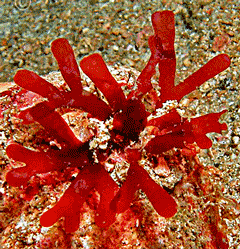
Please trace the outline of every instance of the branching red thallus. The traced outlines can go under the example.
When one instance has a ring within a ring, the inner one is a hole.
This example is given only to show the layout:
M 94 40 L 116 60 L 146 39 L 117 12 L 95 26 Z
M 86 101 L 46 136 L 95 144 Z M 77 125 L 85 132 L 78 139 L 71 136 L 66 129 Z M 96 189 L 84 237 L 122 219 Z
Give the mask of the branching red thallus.
M 179 100 L 208 80 L 227 68 L 230 64 L 230 58 L 225 54 L 220 54 L 213 59 L 178 85 L 174 85 L 176 65 L 174 46 L 175 29 L 174 24 L 174 15 L 172 11 L 154 12 L 152 19 L 154 35 L 149 38 L 149 44 L 151 51 L 151 56 L 146 66 L 137 79 L 137 89 L 132 91 L 127 98 L 120 86 L 110 73 L 102 58 L 99 54 L 93 54 L 84 58 L 80 63 L 81 68 L 105 97 L 107 102 L 94 95 L 83 90 L 80 72 L 71 47 L 67 40 L 61 38 L 53 41 L 51 49 L 58 63 L 60 71 L 71 91 L 61 91 L 57 88 L 33 72 L 26 70 L 19 70 L 13 79 L 17 85 L 25 89 L 36 93 L 47 99 L 21 112 L 21 118 L 27 122 L 35 121 L 42 125 L 50 135 L 56 139 L 61 148 L 57 150 L 50 148 L 46 151 L 32 151 L 12 141 L 6 148 L 7 155 L 11 159 L 25 163 L 24 167 L 12 169 L 5 177 L 8 184 L 15 187 L 26 186 L 31 177 L 37 174 L 63 170 L 70 167 L 79 169 L 79 173 L 56 205 L 42 215 L 40 221 L 43 226 L 50 227 L 62 217 L 65 217 L 65 228 L 67 232 L 72 232 L 78 229 L 80 221 L 80 210 L 93 188 L 100 193 L 100 201 L 95 219 L 96 224 L 101 227 L 108 227 L 115 221 L 116 215 L 128 209 L 133 201 L 135 192 L 140 189 L 144 192 L 159 215 L 168 218 L 173 216 L 177 211 L 177 205 L 173 197 L 153 180 L 142 166 L 138 163 L 144 149 L 149 156 L 158 155 L 173 148 L 185 148 L 187 144 L 197 143 L 200 148 L 210 148 L 213 142 L 205 135 L 210 132 L 220 132 L 227 129 L 226 124 L 221 124 L 217 121 L 225 111 L 187 120 L 179 115 L 176 109 L 172 110 L 167 114 L 147 121 L 150 114 L 141 101 L 144 95 L 154 90 L 151 81 L 157 64 L 160 72 L 159 83 L 161 94 L 154 105 L 159 109 L 166 100 Z M 107 151 L 96 149 L 97 163 L 93 157 L 93 152 L 89 148 L 89 141 L 84 143 L 79 140 L 56 109 L 60 107 L 81 109 L 93 117 L 103 121 L 113 117 L 113 125 Z M 119 187 L 103 167 L 104 162 L 114 148 L 124 153 L 130 166 L 125 182 Z M 133 142 L 138 142 L 139 134 L 148 126 L 154 126 L 160 131 L 142 148 L 135 148 Z

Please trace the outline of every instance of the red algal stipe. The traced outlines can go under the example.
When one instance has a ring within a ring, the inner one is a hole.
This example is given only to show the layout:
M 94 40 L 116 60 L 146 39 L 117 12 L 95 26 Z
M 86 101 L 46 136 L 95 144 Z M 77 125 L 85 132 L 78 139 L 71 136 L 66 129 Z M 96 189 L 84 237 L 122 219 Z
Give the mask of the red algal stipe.
M 174 148 L 187 150 L 195 143 L 202 149 L 211 147 L 212 141 L 205 135 L 210 132 L 220 132 L 227 129 L 226 124 L 219 123 L 219 118 L 225 111 L 209 114 L 189 120 L 180 116 L 176 108 L 164 116 L 156 117 L 156 110 L 151 113 L 147 111 L 142 100 L 145 94 L 155 90 L 150 82 L 157 64 L 160 72 L 159 85 L 162 95 L 154 102 L 157 109 L 167 100 L 180 100 L 208 80 L 227 68 L 230 64 L 230 58 L 225 54 L 218 55 L 178 85 L 173 84 L 175 80 L 176 60 L 174 46 L 175 29 L 174 24 L 174 14 L 170 11 L 164 11 L 153 13 L 152 19 L 154 35 L 149 38 L 149 44 L 151 51 L 151 57 L 137 80 L 137 88 L 126 97 L 120 86 L 110 73 L 100 54 L 93 54 L 84 58 L 80 63 L 81 69 L 92 81 L 104 96 L 106 100 L 102 99 L 93 93 L 84 90 L 80 73 L 73 51 L 68 41 L 62 38 L 53 41 L 51 48 L 63 77 L 70 90 L 66 91 L 59 89 L 29 70 L 19 70 L 14 78 L 15 83 L 20 87 L 38 94 L 46 99 L 21 112 L 21 118 L 28 123 L 36 120 L 56 142 L 57 148 L 52 148 L 49 144 L 48 149 L 33 151 L 11 140 L 5 152 L 11 160 L 23 162 L 25 166 L 10 170 L 5 177 L 8 184 L 15 187 L 28 186 L 30 179 L 38 174 L 57 171 L 63 171 L 69 168 L 78 172 L 76 177 L 67 179 L 71 184 L 55 206 L 51 208 L 42 215 L 40 221 L 43 226 L 50 227 L 63 216 L 65 220 L 65 228 L 67 232 L 74 232 L 79 228 L 81 208 L 93 190 L 99 193 L 100 199 L 96 212 L 95 222 L 98 226 L 107 228 L 114 223 L 118 214 L 127 210 L 134 201 L 136 192 L 140 189 L 145 193 L 154 208 L 159 215 L 168 218 L 174 216 L 178 210 L 177 203 L 170 193 L 154 181 L 140 163 L 143 156 L 161 158 L 163 153 Z M 64 114 L 72 109 L 87 112 L 88 116 L 106 122 L 112 121 L 112 126 L 108 128 L 111 136 L 108 140 L 108 145 L 106 149 L 90 148 L 90 141 L 81 142 L 61 115 L 60 109 Z M 130 166 L 125 180 L 122 185 L 118 186 L 105 169 L 104 164 L 114 150 L 122 154 Z M 151 126 L 156 128 L 145 144 L 140 142 L 140 134 Z M 150 121 L 149 115 L 153 117 Z

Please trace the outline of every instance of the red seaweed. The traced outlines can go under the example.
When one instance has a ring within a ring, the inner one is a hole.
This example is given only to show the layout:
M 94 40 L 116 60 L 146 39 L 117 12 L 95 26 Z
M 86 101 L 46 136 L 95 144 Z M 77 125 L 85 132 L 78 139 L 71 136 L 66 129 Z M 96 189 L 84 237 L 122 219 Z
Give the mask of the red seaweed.
M 154 90 L 150 81 L 158 64 L 160 74 L 159 83 L 161 90 L 161 95 L 156 104 L 158 109 L 167 100 L 181 100 L 181 98 L 194 90 L 206 81 L 230 66 L 230 58 L 225 54 L 218 55 L 201 68 L 175 87 L 175 80 L 176 60 L 174 48 L 175 31 L 174 26 L 174 14 L 170 11 L 159 11 L 152 15 L 154 35 L 149 38 L 149 44 L 151 51 L 151 57 L 137 80 L 138 87 L 126 97 L 120 86 L 110 73 L 100 54 L 93 54 L 84 58 L 80 63 L 80 67 L 102 93 L 107 101 L 103 101 L 100 97 L 83 90 L 81 75 L 71 47 L 68 41 L 62 38 L 53 41 L 51 48 L 63 77 L 71 91 L 60 90 L 34 73 L 27 70 L 19 70 L 14 78 L 16 84 L 47 99 L 30 107 L 22 112 L 22 118 L 29 122 L 37 121 L 46 131 L 60 145 L 58 149 L 54 149 L 49 145 L 48 150 L 38 150 L 34 151 L 15 143 L 10 143 L 6 150 L 8 157 L 13 160 L 25 163 L 24 167 L 10 170 L 5 178 L 8 184 L 15 187 L 28 186 L 29 180 L 37 174 L 64 170 L 70 168 L 77 169 L 78 173 L 75 179 L 66 179 L 72 183 L 55 206 L 43 214 L 40 220 L 41 224 L 47 227 L 52 225 L 62 217 L 65 217 L 65 228 L 67 232 L 74 232 L 79 228 L 81 208 L 89 197 L 91 191 L 97 191 L 101 197 L 96 212 L 95 222 L 98 226 L 107 228 L 115 221 L 118 214 L 123 212 L 129 208 L 133 202 L 137 190 L 141 189 L 146 195 L 158 214 L 166 218 L 174 216 L 177 211 L 177 205 L 172 195 L 152 179 L 139 162 L 145 152 L 149 158 L 161 155 L 165 152 L 174 148 L 187 150 L 194 142 L 201 148 L 210 148 L 213 142 L 205 135 L 210 132 L 220 132 L 227 129 L 226 124 L 221 124 L 217 121 L 226 110 L 219 113 L 212 113 L 189 120 L 181 117 L 175 109 L 160 117 L 155 117 L 149 121 L 147 120 L 150 114 L 146 109 L 141 98 L 147 93 Z M 107 150 L 95 148 L 95 156 L 89 145 L 89 141 L 81 142 L 74 133 L 59 112 L 58 108 L 71 108 L 80 109 L 88 113 L 93 117 L 103 121 L 113 120 Z M 130 166 L 125 180 L 119 187 L 104 168 L 104 163 L 114 150 L 124 154 Z M 149 140 L 145 146 L 138 147 L 139 135 L 148 126 L 154 126 L 157 131 L 154 137 Z M 152 114 L 156 114 L 155 110 Z
M 92 80 L 95 85 L 103 94 L 106 98 L 110 106 L 114 112 L 119 111 L 124 104 L 125 100 L 125 98 L 124 93 L 119 85 L 110 73 L 107 67 L 100 54 L 93 54 L 93 55 L 86 57 L 80 62 L 80 66 L 84 73 Z

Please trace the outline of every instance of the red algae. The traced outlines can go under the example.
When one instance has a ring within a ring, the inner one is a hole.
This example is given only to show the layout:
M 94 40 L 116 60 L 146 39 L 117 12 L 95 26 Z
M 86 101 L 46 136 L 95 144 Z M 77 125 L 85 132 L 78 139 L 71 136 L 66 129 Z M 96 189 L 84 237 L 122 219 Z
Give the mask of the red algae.
M 94 190 L 99 194 L 99 199 L 95 209 L 95 222 L 97 226 L 107 230 L 110 227 L 116 225 L 117 218 L 134 205 L 136 194 L 139 190 L 144 192 L 155 211 L 164 218 L 171 218 L 178 212 L 178 206 L 173 191 L 163 187 L 153 180 L 141 163 L 144 157 L 150 160 L 164 161 L 164 153 L 173 149 L 185 151 L 191 159 L 198 153 L 196 146 L 202 149 L 211 148 L 212 142 L 205 134 L 212 132 L 220 133 L 227 128 L 226 124 L 219 123 L 219 118 L 225 111 L 209 114 L 189 120 L 180 116 L 176 108 L 161 117 L 156 115 L 157 111 L 166 100 L 180 100 L 208 80 L 227 68 L 230 64 L 230 58 L 225 54 L 218 55 L 176 87 L 175 80 L 176 60 L 174 48 L 175 28 L 173 11 L 163 11 L 152 14 L 152 19 L 154 35 L 149 38 L 149 44 L 151 51 L 151 56 L 146 66 L 137 79 L 137 87 L 127 97 L 118 83 L 110 73 L 100 54 L 93 54 L 84 58 L 80 63 L 81 68 L 103 95 L 105 99 L 84 90 L 80 73 L 73 51 L 68 41 L 62 38 L 53 41 L 51 48 L 62 75 L 70 90 L 65 91 L 56 87 L 33 72 L 26 70 L 19 70 L 14 77 L 15 84 L 46 99 L 22 111 L 21 117 L 25 123 L 38 122 L 57 147 L 53 147 L 50 142 L 43 150 L 40 146 L 34 151 L 14 142 L 10 141 L 6 149 L 7 156 L 14 162 L 23 162 L 25 166 L 12 169 L 6 174 L 6 182 L 11 186 L 25 188 L 31 186 L 33 179 L 39 174 L 69 171 L 73 170 L 75 174 L 67 174 L 63 181 L 71 183 L 55 206 L 43 213 L 40 219 L 41 225 L 45 227 L 53 226 L 59 219 L 64 218 L 64 228 L 67 233 L 73 233 L 79 228 L 82 209 Z M 82 142 L 62 116 L 60 110 L 65 114 L 73 110 L 81 110 L 89 114 L 87 118 L 94 118 L 104 123 L 110 133 L 107 143 L 107 148 L 103 149 L 99 146 L 91 147 L 91 139 Z M 122 155 L 129 166 L 126 177 L 120 184 L 115 182 L 103 166 L 114 152 Z M 156 109 L 152 112 L 147 111 L 143 100 L 144 95 L 155 90 L 151 82 L 157 64 L 159 69 L 160 75 L 158 84 L 161 89 L 161 94 L 158 99 L 154 98 L 153 103 Z M 228 248 L 227 243 L 222 242 L 225 236 L 218 227 L 218 219 L 210 218 L 209 230 L 212 234 L 217 233 L 216 238 L 213 243 L 215 247 Z M 148 139 L 144 144 L 141 136 L 150 127 L 154 127 L 154 132 L 147 134 Z M 202 213 L 203 220 L 208 222 L 208 214 L 217 212 L 210 210 Z M 195 173 L 203 169 L 195 163 L 195 170 L 190 177 L 192 182 Z

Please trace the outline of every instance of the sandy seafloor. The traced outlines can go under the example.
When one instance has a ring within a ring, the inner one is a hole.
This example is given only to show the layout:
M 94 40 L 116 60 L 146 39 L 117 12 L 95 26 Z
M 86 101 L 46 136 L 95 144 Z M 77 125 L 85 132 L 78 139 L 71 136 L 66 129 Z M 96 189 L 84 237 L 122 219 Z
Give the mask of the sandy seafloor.
M 206 83 L 199 90 L 197 97 L 194 101 L 184 101 L 183 106 L 187 116 L 193 116 L 228 109 L 222 120 L 228 124 L 228 130 L 220 137 L 212 133 L 213 147 L 202 151 L 199 155 L 201 163 L 206 167 L 213 166 L 218 173 L 218 177 L 212 177 L 213 185 L 221 186 L 224 198 L 234 200 L 235 205 L 229 216 L 219 213 L 222 221 L 220 226 L 227 226 L 223 229 L 228 237 L 230 248 L 240 248 L 240 222 L 239 218 L 240 208 L 240 115 L 240 84 L 239 80 L 240 62 L 240 9 L 238 1 L 213 1 L 209 0 L 189 1 L 122 1 L 112 0 L 66 1 L 34 0 L 16 1 L 2 0 L 0 4 L 0 82 L 11 82 L 17 70 L 21 68 L 31 70 L 41 75 L 58 70 L 56 62 L 51 53 L 50 45 L 53 40 L 60 37 L 64 37 L 68 39 L 74 50 L 78 63 L 84 56 L 96 52 L 100 53 L 109 65 L 122 65 L 134 68 L 139 71 L 143 69 L 150 55 L 147 40 L 152 33 L 151 24 L 151 14 L 159 10 L 174 10 L 176 29 L 175 47 L 177 62 L 176 83 L 181 81 L 219 53 L 227 53 L 231 58 L 231 66 L 222 73 Z M 197 228 L 193 216 L 180 212 L 178 216 L 167 221 L 161 220 L 147 205 L 146 215 L 151 211 L 152 221 L 163 225 L 154 227 L 162 240 L 157 241 L 154 237 L 154 243 L 148 243 L 144 240 L 149 240 L 146 221 L 141 230 L 136 229 L 132 234 L 114 230 L 112 236 L 116 241 L 116 248 L 214 248 L 204 246 L 204 238 L 199 239 L 198 234 L 193 231 Z M 58 242 L 51 248 L 66 248 L 62 241 L 65 237 L 64 231 L 54 227 L 50 234 L 41 228 L 38 219 L 45 206 L 39 208 L 40 211 L 32 211 L 35 203 L 28 209 L 32 212 L 27 216 L 26 208 L 23 214 L 18 216 L 14 214 L 14 219 L 10 219 L 3 205 L 3 195 L 1 195 L 0 204 L 1 218 L 1 237 L 0 248 L 48 248 L 48 243 L 39 245 L 39 240 L 45 236 L 54 237 Z M 85 222 L 72 238 L 72 248 L 114 248 L 110 242 L 104 245 L 103 238 L 111 237 L 111 231 L 101 233 L 96 226 L 89 225 L 89 218 L 92 223 L 91 212 L 86 206 Z M 0 131 L 1 157 L 1 194 L 7 189 L 4 177 L 8 161 L 4 151 L 6 144 L 5 134 L 8 127 L 1 121 Z M 172 227 L 168 238 L 165 238 L 166 226 Z M 39 199 L 43 198 L 41 193 Z

